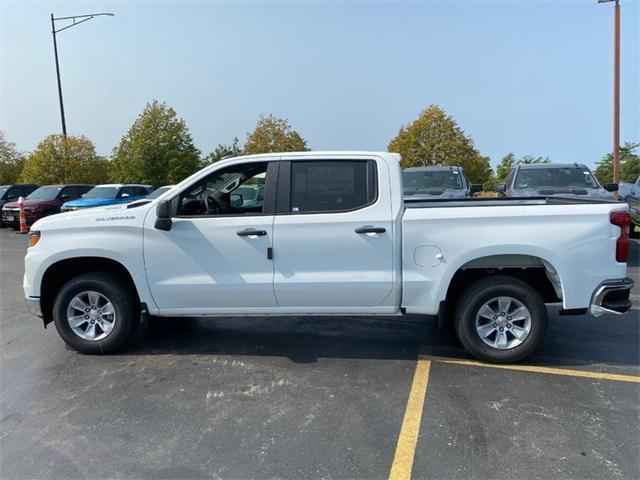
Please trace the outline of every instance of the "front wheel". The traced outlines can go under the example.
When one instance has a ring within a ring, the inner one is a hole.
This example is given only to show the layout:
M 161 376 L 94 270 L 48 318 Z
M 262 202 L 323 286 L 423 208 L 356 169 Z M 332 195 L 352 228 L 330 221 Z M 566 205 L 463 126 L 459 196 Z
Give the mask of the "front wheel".
M 53 317 L 57 331 L 68 346 L 80 352 L 92 354 L 113 352 L 120 348 L 132 335 L 138 327 L 140 313 L 133 294 L 125 283 L 117 276 L 102 272 L 94 272 L 80 275 L 68 281 L 59 291 L 54 302 Z
M 548 326 L 548 315 L 546 307 L 540 295 L 526 283 L 513 277 L 501 276 L 489 276 L 475 282 L 464 291 L 456 308 L 455 321 L 456 332 L 461 342 L 470 353 L 481 360 L 497 363 L 507 363 L 520 361 L 533 353 L 544 337 Z

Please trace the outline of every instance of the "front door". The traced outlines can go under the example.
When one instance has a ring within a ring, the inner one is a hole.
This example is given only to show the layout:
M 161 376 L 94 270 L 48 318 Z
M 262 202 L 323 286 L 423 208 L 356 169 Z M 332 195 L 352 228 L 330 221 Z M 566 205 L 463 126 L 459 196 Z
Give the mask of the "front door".
M 277 166 L 274 162 L 270 169 L 267 162 L 251 162 L 231 166 L 214 172 L 195 184 L 188 187 L 175 198 L 175 214 L 172 219 L 171 231 L 154 229 L 155 215 L 149 214 L 145 225 L 144 252 L 148 282 L 155 302 L 164 314 L 190 314 L 258 312 L 276 305 L 273 289 L 273 266 L 269 251 L 272 245 L 274 216 L 265 205 L 270 203 L 271 193 L 275 188 Z M 265 191 L 264 199 L 257 196 L 261 189 Z M 241 187 L 243 194 L 233 193 Z

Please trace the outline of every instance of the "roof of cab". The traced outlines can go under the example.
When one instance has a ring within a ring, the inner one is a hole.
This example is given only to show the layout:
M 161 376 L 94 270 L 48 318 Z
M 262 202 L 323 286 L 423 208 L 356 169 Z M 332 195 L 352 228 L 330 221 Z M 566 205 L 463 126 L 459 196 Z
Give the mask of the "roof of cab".
M 400 155 L 395 153 L 376 151 L 303 151 L 301 152 L 281 152 L 267 153 L 248 155 L 241 155 L 225 158 L 223 160 L 257 158 L 287 158 L 291 157 L 302 158 L 309 157 L 314 158 L 319 157 L 341 157 L 339 156 L 350 157 L 343 160 L 349 160 L 351 157 L 364 156 L 369 157 L 374 156 L 383 157 L 400 161 Z M 339 158 L 335 160 L 340 160 Z

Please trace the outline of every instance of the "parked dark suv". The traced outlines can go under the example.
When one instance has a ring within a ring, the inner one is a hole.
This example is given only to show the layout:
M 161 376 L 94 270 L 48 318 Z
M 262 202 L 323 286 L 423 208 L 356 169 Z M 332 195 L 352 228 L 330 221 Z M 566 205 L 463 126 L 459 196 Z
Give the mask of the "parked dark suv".
M 24 210 L 27 224 L 31 225 L 37 220 L 46 216 L 60 212 L 60 208 L 64 202 L 79 198 L 93 187 L 92 185 L 81 185 L 49 185 L 38 188 L 24 198 Z M 7 203 L 2 207 L 2 222 L 15 228 L 19 226 L 19 210 L 18 201 Z
M 611 192 L 618 191 L 618 184 L 607 184 L 601 185 L 586 166 L 578 163 L 568 164 L 541 164 L 524 164 L 514 167 L 508 175 L 505 183 L 496 185 L 495 190 L 505 196 L 509 197 L 558 196 L 566 196 L 580 198 L 609 199 L 614 198 Z
M 31 184 L 12 184 L 10 185 L 0 185 L 0 209 L 8 202 L 17 201 L 22 195 L 23 199 L 39 187 L 39 185 Z M 0 222 L 0 226 L 6 226 L 1 221 Z
M 403 185 L 403 193 L 406 198 L 422 200 L 449 199 L 468 198 L 474 193 L 482 190 L 482 185 L 476 184 L 471 184 L 463 168 L 458 166 L 433 166 L 431 167 L 414 167 L 404 169 L 402 173 Z

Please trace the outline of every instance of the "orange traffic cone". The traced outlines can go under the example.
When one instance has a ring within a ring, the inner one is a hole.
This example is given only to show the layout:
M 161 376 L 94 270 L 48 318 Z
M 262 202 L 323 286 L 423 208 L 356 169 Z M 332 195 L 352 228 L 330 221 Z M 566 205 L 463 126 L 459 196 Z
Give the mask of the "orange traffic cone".
M 19 212 L 19 224 L 20 228 L 19 233 L 21 234 L 25 234 L 29 231 L 28 230 L 26 222 L 26 217 L 24 211 L 23 205 L 24 203 L 22 195 L 18 200 Z

